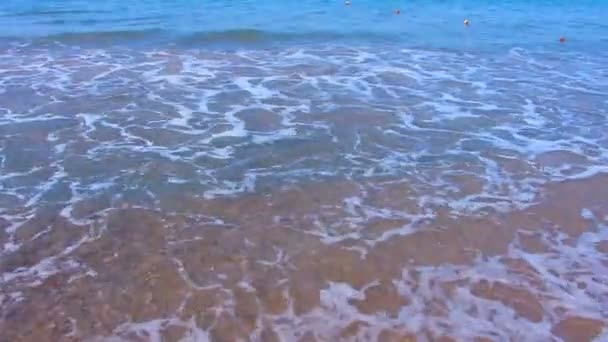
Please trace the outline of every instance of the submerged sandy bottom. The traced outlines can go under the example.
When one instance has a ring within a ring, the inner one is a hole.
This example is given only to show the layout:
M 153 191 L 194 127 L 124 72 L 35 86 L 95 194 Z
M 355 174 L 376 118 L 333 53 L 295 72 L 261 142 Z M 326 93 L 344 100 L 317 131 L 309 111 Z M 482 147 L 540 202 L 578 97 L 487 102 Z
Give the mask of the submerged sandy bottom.
M 608 339 L 608 199 L 600 189 L 608 189 L 608 175 L 599 175 L 592 178 L 552 184 L 543 189 L 535 206 L 505 214 L 494 212 L 470 216 L 454 215 L 438 207 L 434 216 L 420 219 L 371 217 L 349 236 L 339 235 L 340 226 L 336 226 L 335 240 L 322 228 L 337 220 L 344 199 L 374 189 L 364 202 L 353 204 L 349 210 L 362 211 L 381 204 L 385 209 L 409 207 L 407 183 L 393 182 L 390 186 L 348 183 L 313 183 L 264 194 L 249 194 L 230 199 L 189 200 L 172 198 L 188 215 L 171 214 L 126 206 L 106 211 L 87 224 L 76 225 L 50 209 L 16 232 L 22 249 L 2 259 L 3 286 L 0 290 L 0 341 L 93 340 L 177 341 L 181 340 L 324 341 L 473 341 L 587 341 Z
M 366 47 L 327 46 L 229 51 L 126 48 L 90 49 L 68 46 L 14 46 L 0 50 L 0 341 L 441 341 L 608 341 L 608 138 L 608 83 L 605 59 L 601 54 L 535 52 L 518 49 L 490 54 Z

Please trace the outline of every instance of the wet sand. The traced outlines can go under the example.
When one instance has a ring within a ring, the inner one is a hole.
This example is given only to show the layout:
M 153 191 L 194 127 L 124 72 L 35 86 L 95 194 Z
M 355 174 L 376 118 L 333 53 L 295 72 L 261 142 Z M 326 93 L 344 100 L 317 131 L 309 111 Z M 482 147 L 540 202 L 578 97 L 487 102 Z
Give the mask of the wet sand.
M 353 204 L 352 210 L 365 211 L 368 206 L 420 212 L 406 183 L 387 186 L 371 183 L 331 182 L 306 184 L 261 194 L 246 194 L 230 199 L 196 199 L 175 195 L 171 198 L 184 214 L 170 214 L 128 205 L 109 210 L 76 224 L 60 215 L 60 208 L 49 208 L 15 233 L 22 249 L 1 259 L 0 268 L 5 286 L 0 291 L 0 341 L 74 341 L 87 340 L 178 341 L 182 340 L 245 341 L 538 341 L 560 340 L 576 342 L 605 338 L 608 325 L 608 199 L 600 189 L 608 189 L 608 175 L 600 175 L 587 179 L 553 183 L 543 188 L 535 205 L 525 209 L 503 213 L 491 210 L 473 215 L 453 214 L 448 208 L 436 207 L 434 217 L 409 219 L 373 217 L 366 222 L 354 222 L 358 229 L 334 225 L 348 208 L 343 200 L 367 191 L 366 203 Z M 0 234 L 0 243 L 6 243 L 6 234 Z

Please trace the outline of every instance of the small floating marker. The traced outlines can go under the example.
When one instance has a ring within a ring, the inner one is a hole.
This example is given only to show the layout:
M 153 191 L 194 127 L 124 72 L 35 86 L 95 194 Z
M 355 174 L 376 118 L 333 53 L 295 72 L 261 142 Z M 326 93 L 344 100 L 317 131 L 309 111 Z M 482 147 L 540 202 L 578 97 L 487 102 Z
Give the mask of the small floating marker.
M 350 6 L 351 4 L 350 0 L 345 0 L 345 4 L 346 6 Z
M 396 15 L 400 15 L 401 13 L 400 9 L 396 9 L 395 12 Z
M 464 25 L 467 26 L 469 26 L 470 23 L 468 19 L 465 19 L 464 21 Z
M 559 42 L 561 43 L 565 43 L 567 40 L 566 38 L 562 36 L 562 37 L 559 38 Z

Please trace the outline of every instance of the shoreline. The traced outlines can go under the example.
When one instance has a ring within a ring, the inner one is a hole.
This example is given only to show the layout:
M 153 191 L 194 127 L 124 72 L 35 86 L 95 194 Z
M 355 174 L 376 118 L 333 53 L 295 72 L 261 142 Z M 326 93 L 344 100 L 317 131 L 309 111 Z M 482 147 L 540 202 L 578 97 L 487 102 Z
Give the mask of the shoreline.
M 587 341 L 608 339 L 608 198 L 608 161 L 607 64 L 600 45 L 585 49 L 586 40 L 569 35 L 564 43 L 550 37 L 531 49 L 513 48 L 482 52 L 485 38 L 491 46 L 531 44 L 536 40 L 503 35 L 506 21 L 490 25 L 470 15 L 469 29 L 456 19 L 458 40 L 420 30 L 421 50 L 395 44 L 342 45 L 323 36 L 323 45 L 305 46 L 299 38 L 275 48 L 207 48 L 208 39 L 266 39 L 262 30 L 197 37 L 191 47 L 163 47 L 144 34 L 121 46 L 111 33 L 101 45 L 96 35 L 73 35 L 68 44 L 26 45 L 0 50 L 0 342 L 52 340 L 215 341 L 445 341 Z M 407 18 L 405 7 L 401 17 L 389 12 L 394 21 L 341 16 L 346 22 L 396 24 Z M 307 28 L 290 21 L 281 12 L 282 23 L 263 27 L 269 32 L 288 27 Z M 91 30 L 122 27 L 111 20 L 100 19 Z M 370 14 L 350 7 L 335 3 L 336 13 Z M 218 15 L 210 25 L 220 31 L 232 25 Z M 355 31 L 356 27 L 329 20 L 326 25 Z M 456 44 L 456 49 L 432 49 L 434 42 Z M 288 3 L 255 2 L 272 10 Z M 536 32 L 531 24 L 518 32 L 528 36 Z M 555 21 L 547 12 L 533 20 Z M 410 32 L 414 23 L 394 28 Z M 67 12 L 68 19 L 90 14 Z M 315 11 L 314 2 L 298 3 Z M 334 18 L 321 10 L 318 18 Z M 80 47 L 83 37 L 92 47 Z M 429 2 L 427 9 L 444 8 Z

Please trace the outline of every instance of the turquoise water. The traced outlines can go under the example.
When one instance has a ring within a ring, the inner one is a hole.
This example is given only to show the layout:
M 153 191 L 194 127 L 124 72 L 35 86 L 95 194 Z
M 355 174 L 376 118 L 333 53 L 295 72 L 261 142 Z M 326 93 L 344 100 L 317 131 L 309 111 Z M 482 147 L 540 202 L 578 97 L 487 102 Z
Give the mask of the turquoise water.
M 87 43 L 122 43 L 139 40 L 181 43 L 196 45 L 227 43 L 328 42 L 347 40 L 352 43 L 393 42 L 421 47 L 444 47 L 462 49 L 513 47 L 553 47 L 562 35 L 567 37 L 575 49 L 591 49 L 608 48 L 608 1 L 486 1 L 383 1 L 353 0 L 349 7 L 343 1 L 295 0 L 281 1 L 266 0 L 256 1 L 199 1 L 187 0 L 165 1 L 160 0 L 144 1 L 127 0 L 93 1 L 74 0 L 70 1 L 22 1 L 10 0 L 0 4 L 0 36 L 15 38 L 46 38 L 53 40 Z M 471 27 L 465 28 L 462 22 L 466 17 L 472 22 Z M 394 14 L 395 9 L 401 9 L 401 15 Z

